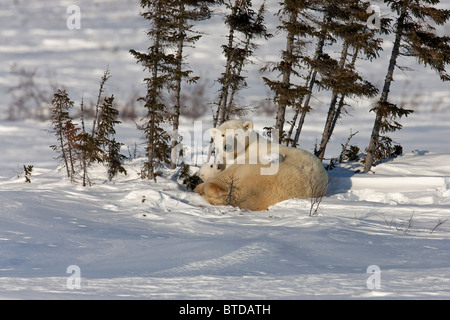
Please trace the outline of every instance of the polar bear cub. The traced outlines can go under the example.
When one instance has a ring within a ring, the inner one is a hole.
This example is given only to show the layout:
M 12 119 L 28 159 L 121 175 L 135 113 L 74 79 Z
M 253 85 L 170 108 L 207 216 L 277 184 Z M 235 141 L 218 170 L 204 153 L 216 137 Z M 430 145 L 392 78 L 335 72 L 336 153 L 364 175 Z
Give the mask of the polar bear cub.
M 214 163 L 212 164 L 206 164 L 202 165 L 198 173 L 199 177 L 205 182 L 210 179 L 213 178 L 230 166 L 231 165 L 219 164 Z M 284 154 L 272 152 L 272 153 L 267 154 L 263 155 L 263 160 L 267 163 L 273 163 L 273 164 L 282 162 L 285 156 Z
M 206 164 L 202 165 L 198 173 L 199 177 L 205 182 L 210 179 L 216 176 L 222 171 L 226 168 L 224 164 L 218 164 L 214 163 L 212 164 Z

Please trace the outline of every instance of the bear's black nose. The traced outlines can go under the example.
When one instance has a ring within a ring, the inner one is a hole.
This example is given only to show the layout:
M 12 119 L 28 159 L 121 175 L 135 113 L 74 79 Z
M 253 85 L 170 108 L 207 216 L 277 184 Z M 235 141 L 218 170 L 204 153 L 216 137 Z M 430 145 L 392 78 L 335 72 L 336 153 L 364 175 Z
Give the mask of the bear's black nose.
M 233 150 L 233 146 L 230 144 L 225 144 L 223 148 L 224 151 L 227 152 L 231 151 Z

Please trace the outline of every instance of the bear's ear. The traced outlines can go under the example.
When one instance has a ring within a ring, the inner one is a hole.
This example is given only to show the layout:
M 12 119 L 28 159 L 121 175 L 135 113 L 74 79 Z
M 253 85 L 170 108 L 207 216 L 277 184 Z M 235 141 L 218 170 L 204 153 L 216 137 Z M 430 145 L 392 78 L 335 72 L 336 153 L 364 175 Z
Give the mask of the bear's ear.
M 243 127 L 245 131 L 250 130 L 254 129 L 253 128 L 253 123 L 250 121 L 248 121 L 244 123 L 243 126 Z
M 217 128 L 211 128 L 209 131 L 211 137 L 214 141 L 214 138 L 218 130 Z

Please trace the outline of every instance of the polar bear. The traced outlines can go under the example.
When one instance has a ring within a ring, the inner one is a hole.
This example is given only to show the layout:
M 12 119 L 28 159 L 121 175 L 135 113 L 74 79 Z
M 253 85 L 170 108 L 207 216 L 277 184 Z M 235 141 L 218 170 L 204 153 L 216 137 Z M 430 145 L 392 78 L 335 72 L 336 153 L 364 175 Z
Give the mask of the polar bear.
M 279 164 L 275 161 L 270 161 L 272 154 L 278 154 L 282 155 L 283 163 L 288 163 L 298 167 L 310 170 L 310 174 L 323 185 L 323 180 L 325 180 L 325 187 L 328 183 L 328 177 L 327 173 L 319 159 L 314 155 L 304 150 L 296 148 L 284 146 L 266 139 L 253 130 L 253 124 L 251 121 L 243 122 L 239 120 L 231 120 L 224 123 L 218 128 L 210 128 L 210 134 L 216 146 L 216 155 L 218 163 L 231 164 L 255 164 L 259 163 L 264 164 Z
M 325 196 L 328 184 L 328 175 L 319 159 L 305 150 L 283 146 L 267 140 L 253 130 L 253 123 L 249 121 L 244 123 L 238 120 L 233 120 L 223 123 L 218 129 L 212 128 L 210 132 L 217 149 L 217 155 L 219 162 L 226 164 L 226 169 L 197 187 L 195 191 L 200 194 L 210 203 L 216 205 L 226 205 L 230 204 L 244 209 L 257 210 L 263 210 L 281 201 L 293 198 L 308 198 Z M 283 155 L 282 161 L 277 163 L 269 162 L 265 158 L 272 153 L 278 153 Z
M 257 164 L 235 164 L 228 166 L 225 170 L 221 171 L 215 176 L 200 184 L 195 188 L 195 192 L 203 196 L 210 204 L 217 205 L 230 205 L 244 209 L 249 209 L 255 211 L 267 210 L 270 206 L 287 199 L 296 198 L 303 198 L 305 189 L 309 188 L 308 184 L 302 181 L 299 172 L 291 169 L 290 164 L 286 169 L 282 163 L 280 163 L 280 170 L 274 175 L 261 175 L 261 167 L 269 165 Z M 311 195 L 311 192 L 306 193 Z

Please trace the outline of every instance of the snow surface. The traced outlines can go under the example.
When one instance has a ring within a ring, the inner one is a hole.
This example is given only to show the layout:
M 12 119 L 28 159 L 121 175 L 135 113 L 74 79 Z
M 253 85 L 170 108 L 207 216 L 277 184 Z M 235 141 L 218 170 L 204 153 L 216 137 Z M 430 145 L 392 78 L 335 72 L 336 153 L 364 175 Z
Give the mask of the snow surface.
M 450 220 L 431 230 L 450 216 L 450 153 L 415 151 L 374 167 L 375 174 L 354 173 L 359 164 L 342 164 L 330 172 L 330 190 L 320 203 L 317 215 L 310 216 L 311 200 L 292 199 L 278 204 L 266 211 L 254 212 L 227 207 L 209 205 L 198 195 L 186 189 L 176 178 L 177 171 L 166 170 L 156 183 L 138 178 L 142 157 L 126 161 L 127 176 L 119 176 L 111 182 L 107 181 L 105 171 L 101 166 L 90 169 L 94 185 L 86 188 L 64 179 L 64 170 L 58 169 L 49 146 L 55 139 L 44 131 L 49 125 L 32 122 L 24 123 L 0 122 L 0 145 L 5 146 L 0 163 L 0 298 L 88 299 L 111 298 L 229 299 L 368 298 L 450 298 Z M 133 124 L 120 125 L 118 139 L 132 146 L 139 135 Z M 70 265 L 78 265 L 81 272 L 80 289 L 68 289 L 67 282 L 71 274 L 66 272 Z M 380 288 L 371 290 L 366 284 L 371 275 L 366 269 L 373 265 L 380 267 Z M 22 164 L 34 164 L 31 183 L 26 183 L 20 168 Z M 449 116 L 431 114 L 430 127 Z M 439 134 L 443 150 L 447 144 L 448 130 Z
M 278 204 L 266 211 L 254 212 L 229 207 L 211 206 L 198 195 L 185 189 L 176 179 L 177 171 L 165 170 L 157 183 L 141 180 L 138 176 L 143 159 L 138 157 L 126 161 L 127 176 L 120 175 L 109 183 L 103 167 L 91 168 L 92 187 L 86 187 L 68 182 L 49 145 L 55 144 L 55 138 L 47 133 L 49 123 L 0 121 L 0 299 L 11 299 L 342 299 L 450 298 L 450 221 L 446 221 L 450 216 L 450 116 L 448 112 L 448 84 L 441 84 L 434 73 L 423 70 L 412 75 L 416 88 L 400 86 L 407 76 L 399 72 L 393 97 L 409 96 L 413 89 L 422 90 L 419 111 L 401 122 L 405 128 L 392 136 L 403 145 L 405 155 L 374 167 L 374 174 L 354 173 L 362 167 L 356 163 L 342 164 L 330 172 L 330 191 L 322 200 L 315 215 L 311 215 L 311 200 L 292 199 Z M 146 50 L 145 24 L 139 16 L 137 1 L 78 1 L 82 15 L 81 30 L 66 30 L 66 7 L 72 3 L 61 0 L 46 0 L 32 3 L 20 0 L 0 5 L 1 16 L 15 16 L 13 20 L 1 19 L 1 84 L 6 89 L 14 80 L 6 68 L 12 63 L 56 72 L 56 81 L 65 84 L 73 100 L 95 98 L 99 79 L 106 65 L 110 66 L 112 77 L 106 88 L 120 98 L 141 85 L 143 74 L 128 53 L 129 48 Z M 368 112 L 372 101 L 355 102 L 355 109 L 341 120 L 327 148 L 327 157 L 338 155 L 350 132 L 360 132 L 350 141 L 363 149 L 367 146 L 374 115 Z M 222 71 L 220 46 L 226 39 L 213 34 L 199 42 L 196 51 L 191 53 L 193 70 L 203 70 L 213 80 Z M 209 114 L 196 123 L 183 120 L 182 127 L 190 165 L 199 166 L 205 161 L 203 150 L 209 138 L 207 131 L 211 124 Z M 301 147 L 311 152 L 320 136 L 327 112 L 318 105 L 326 105 L 327 98 L 315 100 L 318 106 L 307 119 L 301 138 Z M 124 143 L 123 154 L 132 153 L 136 142 L 139 156 L 143 148 L 134 123 L 124 123 L 117 127 L 117 140 Z M 256 70 L 248 70 L 250 89 L 241 98 L 247 101 L 267 95 Z M 276 36 L 271 45 L 258 51 L 262 60 L 277 59 L 282 38 Z M 381 79 L 386 65 L 384 56 L 366 71 L 373 79 Z M 273 116 L 249 114 L 257 130 L 274 123 Z M 70 289 L 74 274 L 66 272 L 73 264 L 81 268 L 80 289 Z M 31 183 L 25 183 L 22 165 L 34 165 Z M 221 17 L 217 15 L 208 25 L 212 31 L 221 25 Z M 0 110 L 6 110 L 9 101 L 3 89 Z M 368 282 L 378 275 L 380 287 L 372 289 Z M 442 103 L 435 113 L 428 112 L 437 100 Z M 370 266 L 378 266 L 381 274 L 372 274 Z

